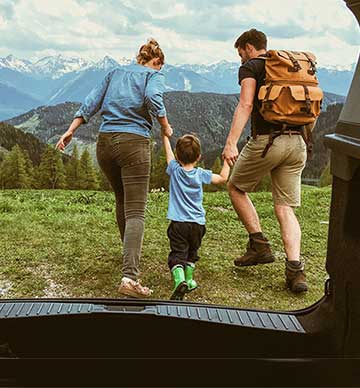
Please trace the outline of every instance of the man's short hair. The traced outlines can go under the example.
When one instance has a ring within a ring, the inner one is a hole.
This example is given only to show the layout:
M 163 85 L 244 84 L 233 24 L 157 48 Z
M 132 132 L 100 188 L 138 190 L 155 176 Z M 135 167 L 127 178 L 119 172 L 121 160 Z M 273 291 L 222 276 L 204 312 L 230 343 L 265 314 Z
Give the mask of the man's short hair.
M 251 30 L 244 32 L 236 41 L 234 45 L 234 46 L 237 50 L 238 48 L 245 49 L 245 47 L 247 43 L 253 45 L 256 50 L 267 49 L 267 39 L 266 35 L 262 32 L 255 29 L 251 29 Z
M 193 163 L 197 161 L 201 153 L 201 147 L 199 138 L 194 135 L 190 134 L 185 134 L 177 140 L 176 145 L 176 153 L 177 159 L 181 162 L 185 164 Z

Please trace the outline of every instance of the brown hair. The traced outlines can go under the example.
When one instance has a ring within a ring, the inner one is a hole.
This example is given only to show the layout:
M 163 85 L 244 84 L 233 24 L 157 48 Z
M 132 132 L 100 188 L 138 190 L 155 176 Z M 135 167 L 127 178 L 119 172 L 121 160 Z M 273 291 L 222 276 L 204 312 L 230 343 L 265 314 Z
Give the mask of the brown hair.
M 147 43 L 143 45 L 140 47 L 138 55 L 136 57 L 137 62 L 142 65 L 146 64 L 146 63 L 155 58 L 159 58 L 163 65 L 165 62 L 165 58 L 163 52 L 160 47 L 157 41 L 152 38 L 150 38 Z
M 201 149 L 200 140 L 195 135 L 189 134 L 185 134 L 177 140 L 176 145 L 176 155 L 178 160 L 183 163 L 187 164 L 196 162 L 199 157 L 201 153 Z
M 244 32 L 236 41 L 234 45 L 235 48 L 239 48 L 244 49 L 247 43 L 253 45 L 256 50 L 267 49 L 267 39 L 266 35 L 262 32 L 255 29 L 251 29 L 251 30 Z

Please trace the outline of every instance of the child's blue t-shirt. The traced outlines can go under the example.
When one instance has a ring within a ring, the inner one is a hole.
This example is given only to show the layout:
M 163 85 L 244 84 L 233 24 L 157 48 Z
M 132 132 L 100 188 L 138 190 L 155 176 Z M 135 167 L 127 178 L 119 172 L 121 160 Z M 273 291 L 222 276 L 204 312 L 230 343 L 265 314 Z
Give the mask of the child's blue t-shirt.
M 199 168 L 195 168 L 187 172 L 176 160 L 171 160 L 167 168 L 166 173 L 170 176 L 169 199 L 168 211 L 167 218 L 174 221 L 185 222 L 195 222 L 204 226 L 205 222 L 205 211 L 202 204 L 203 196 L 202 184 L 211 184 L 212 175 L 212 171 Z

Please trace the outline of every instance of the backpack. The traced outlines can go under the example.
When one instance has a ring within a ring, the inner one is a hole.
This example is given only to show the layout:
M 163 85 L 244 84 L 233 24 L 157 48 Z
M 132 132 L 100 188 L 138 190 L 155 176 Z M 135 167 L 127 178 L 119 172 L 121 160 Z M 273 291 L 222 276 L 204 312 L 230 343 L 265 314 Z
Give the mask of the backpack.
M 316 74 L 316 58 L 311 52 L 300 52 L 280 50 L 269 50 L 265 58 L 265 85 L 261 86 L 258 95 L 260 106 L 259 111 L 265 120 L 272 123 L 282 124 L 282 132 L 289 126 L 303 126 L 302 135 L 311 153 L 311 135 L 310 124 L 314 124 L 317 118 L 320 114 L 323 93 L 319 86 Z

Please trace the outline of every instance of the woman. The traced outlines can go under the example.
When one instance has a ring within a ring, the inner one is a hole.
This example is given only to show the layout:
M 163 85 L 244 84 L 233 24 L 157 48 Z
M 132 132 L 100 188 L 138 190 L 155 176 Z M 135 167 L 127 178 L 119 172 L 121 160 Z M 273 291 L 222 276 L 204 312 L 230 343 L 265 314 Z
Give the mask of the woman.
M 61 151 L 70 142 L 74 133 L 79 126 L 90 119 L 96 112 L 101 111 L 102 119 L 97 142 L 97 159 L 100 167 L 110 182 L 115 194 L 116 202 L 116 217 L 123 245 L 123 277 L 119 288 L 119 292 L 126 295 L 136 297 L 148 297 L 153 292 L 147 287 L 142 286 L 138 280 L 140 256 L 144 232 L 144 216 L 150 177 L 150 140 L 152 124 L 151 116 L 155 116 L 160 124 L 164 135 L 172 136 L 172 129 L 168 122 L 163 101 L 164 77 L 160 71 L 164 63 L 164 55 L 156 40 L 150 39 L 147 44 L 142 45 L 136 58 L 138 63 L 116 68 L 108 73 L 101 84 L 92 90 L 76 114 L 69 128 L 60 139 L 56 146 Z

